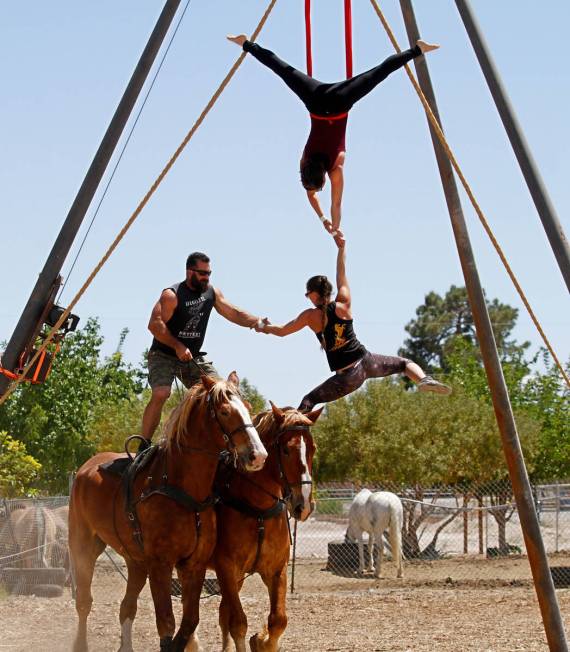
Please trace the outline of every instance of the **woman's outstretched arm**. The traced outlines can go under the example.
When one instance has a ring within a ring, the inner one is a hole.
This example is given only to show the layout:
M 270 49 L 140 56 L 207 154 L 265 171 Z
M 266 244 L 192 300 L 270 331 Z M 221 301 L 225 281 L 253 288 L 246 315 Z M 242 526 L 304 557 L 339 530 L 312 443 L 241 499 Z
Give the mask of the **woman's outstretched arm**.
M 286 324 L 282 326 L 265 323 L 255 329 L 256 331 L 274 335 L 279 337 L 283 337 L 292 334 L 301 330 L 305 327 L 310 326 L 311 317 L 314 309 L 307 309 L 301 313 L 295 318 Z

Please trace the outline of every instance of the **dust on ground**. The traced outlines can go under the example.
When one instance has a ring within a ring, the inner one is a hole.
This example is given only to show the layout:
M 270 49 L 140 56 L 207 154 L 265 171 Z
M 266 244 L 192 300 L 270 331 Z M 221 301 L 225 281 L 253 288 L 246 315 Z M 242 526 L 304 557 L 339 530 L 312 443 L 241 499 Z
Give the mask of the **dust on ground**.
M 288 598 L 289 624 L 282 640 L 282 652 L 345 652 L 349 651 L 370 652 L 531 652 L 548 650 L 536 597 L 530 578 L 528 560 L 522 558 L 486 560 L 469 558 L 405 564 L 405 580 L 396 580 L 393 564 L 387 563 L 384 570 L 386 579 L 343 577 L 324 571 L 322 562 L 306 562 L 296 567 L 297 592 Z M 76 622 L 75 609 L 67 588 L 62 597 L 49 599 L 26 596 L 0 597 L 0 650 L 56 652 L 70 651 Z M 118 612 L 125 585 L 124 580 L 109 564 L 99 563 L 93 585 L 94 604 L 89 621 L 89 648 L 95 652 L 117 650 L 119 646 Z M 152 602 L 148 585 L 141 594 L 132 645 L 137 652 L 156 652 L 158 647 Z M 247 579 L 241 596 L 249 619 L 249 635 L 259 630 L 266 619 L 268 603 L 266 591 L 258 577 Z M 217 618 L 219 596 L 202 600 L 199 638 L 205 652 L 221 650 Z M 570 591 L 564 589 L 556 591 L 564 618 L 570 619 Z M 180 601 L 174 600 L 175 615 L 180 618 Z M 556 564 L 569 563 L 568 558 L 558 557 Z

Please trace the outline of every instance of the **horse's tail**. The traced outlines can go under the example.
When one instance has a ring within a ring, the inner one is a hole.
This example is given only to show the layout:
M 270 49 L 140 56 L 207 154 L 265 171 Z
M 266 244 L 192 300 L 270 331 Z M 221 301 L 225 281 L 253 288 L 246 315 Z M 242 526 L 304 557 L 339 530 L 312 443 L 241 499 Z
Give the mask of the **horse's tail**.
M 402 561 L 403 557 L 402 552 L 402 539 L 403 511 L 402 506 L 398 498 L 398 503 L 390 503 L 390 519 L 389 528 L 390 544 L 392 551 L 392 558 L 397 567 L 397 576 L 402 577 Z

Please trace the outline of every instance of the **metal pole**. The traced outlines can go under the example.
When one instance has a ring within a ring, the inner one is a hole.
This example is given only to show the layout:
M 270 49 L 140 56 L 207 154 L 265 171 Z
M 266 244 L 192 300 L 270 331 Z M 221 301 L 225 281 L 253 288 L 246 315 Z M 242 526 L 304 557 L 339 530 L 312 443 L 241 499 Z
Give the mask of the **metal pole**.
M 568 652 L 566 638 L 532 496 L 532 492 L 525 465 L 507 390 L 485 301 L 451 164 L 430 125 L 431 134 L 446 200 L 467 290 L 492 399 L 504 451 L 522 526 L 527 551 L 547 637 L 551 652 Z M 425 57 L 417 57 L 414 61 L 420 86 L 440 126 L 441 122 Z M 420 37 L 411 0 L 400 0 L 403 15 L 410 44 L 414 45 Z
M 570 249 L 569 244 L 536 164 L 508 96 L 478 23 L 472 11 L 469 0 L 454 0 L 484 75 L 524 177 L 563 277 L 570 292 Z
M 140 58 L 78 192 L 26 305 L 2 356 L 2 365 L 9 370 L 14 368 L 21 353 L 30 341 L 40 318 L 50 292 L 58 276 L 113 153 L 173 19 L 181 0 L 167 0 Z M 10 382 L 5 376 L 0 375 L 0 396 L 4 393 Z

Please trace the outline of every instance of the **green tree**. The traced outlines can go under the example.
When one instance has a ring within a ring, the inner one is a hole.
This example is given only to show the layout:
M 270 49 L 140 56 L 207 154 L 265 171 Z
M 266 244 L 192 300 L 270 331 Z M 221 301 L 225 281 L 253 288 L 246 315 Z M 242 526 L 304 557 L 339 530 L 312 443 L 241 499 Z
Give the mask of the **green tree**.
M 25 445 L 13 438 L 5 432 L 0 432 L 0 495 L 8 499 L 33 493 L 33 485 L 41 468 L 41 464 L 27 453 Z
M 448 356 L 457 339 L 476 345 L 476 336 L 472 313 L 469 304 L 466 289 L 462 287 L 451 286 L 443 298 L 434 292 L 427 293 L 424 303 L 416 309 L 416 318 L 411 320 L 405 328 L 409 336 L 398 353 L 415 361 L 428 372 L 449 371 Z M 515 355 L 519 356 L 529 345 L 528 341 L 520 345 L 511 338 L 518 314 L 517 309 L 493 299 L 487 305 L 498 349 L 502 359 L 508 359 Z
M 437 492 L 439 487 L 453 485 L 462 493 L 461 487 L 474 483 L 504 481 L 508 478 L 500 437 L 491 405 L 485 399 L 467 395 L 460 387 L 449 397 L 438 397 L 406 391 L 402 383 L 384 380 L 369 382 L 363 389 L 330 405 L 315 427 L 318 449 L 314 475 L 318 481 L 345 481 L 403 488 L 412 502 L 406 503 L 404 540 L 408 556 L 419 556 L 427 551 L 420 551 L 418 531 L 431 512 L 427 509 L 416 510 L 416 501 L 424 503 L 426 489 Z M 520 436 L 530 471 L 534 469 L 539 429 L 537 422 L 522 411 L 517 417 Z M 505 524 L 499 522 L 505 515 L 505 511 L 497 510 L 499 528 Z M 435 548 L 436 540 L 427 545 Z
M 27 449 L 42 465 L 38 486 L 45 491 L 58 492 L 67 490 L 69 472 L 73 471 L 97 450 L 96 438 L 91 429 L 94 417 L 103 405 L 116 405 L 136 397 L 142 389 L 139 372 L 123 362 L 119 347 L 115 353 L 104 361 L 99 360 L 102 340 L 97 319 L 89 319 L 83 328 L 67 336 L 55 361 L 51 374 L 44 384 L 35 386 L 22 384 L 7 403 L 0 407 L 0 427 L 25 444 Z M 127 335 L 123 331 L 121 338 Z
M 540 423 L 541 429 L 538 454 L 534 478 L 548 481 L 555 480 L 567 480 L 570 476 L 570 391 L 557 368 L 552 362 L 546 351 L 542 350 L 542 358 L 546 371 L 543 373 L 535 372 L 525 385 L 527 401 L 526 408 L 527 413 Z M 566 365 L 566 371 L 570 374 L 570 365 Z
M 268 405 L 265 398 L 254 385 L 249 382 L 247 378 L 243 378 L 240 382 L 240 391 L 242 395 L 252 406 L 251 414 L 256 414 L 267 409 Z

